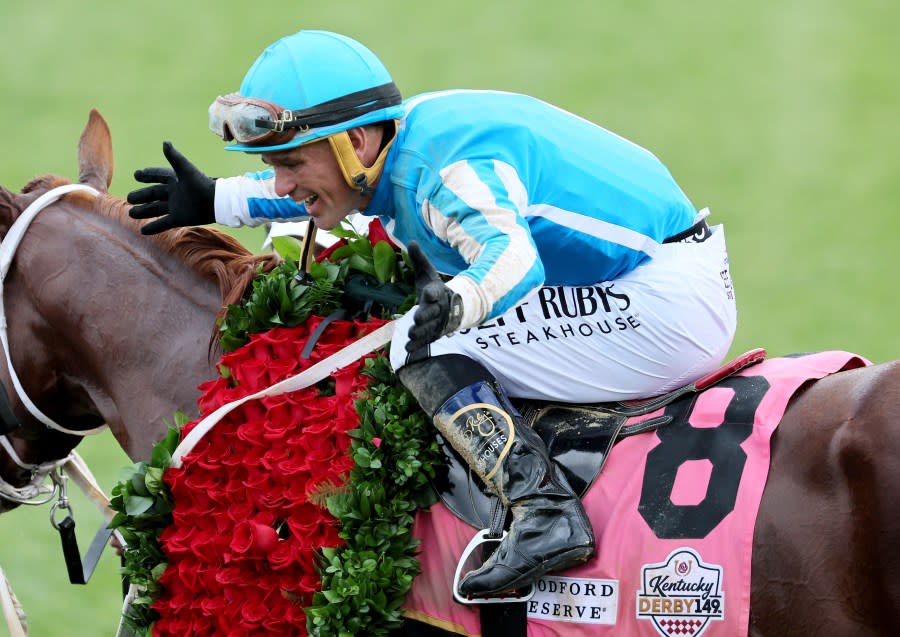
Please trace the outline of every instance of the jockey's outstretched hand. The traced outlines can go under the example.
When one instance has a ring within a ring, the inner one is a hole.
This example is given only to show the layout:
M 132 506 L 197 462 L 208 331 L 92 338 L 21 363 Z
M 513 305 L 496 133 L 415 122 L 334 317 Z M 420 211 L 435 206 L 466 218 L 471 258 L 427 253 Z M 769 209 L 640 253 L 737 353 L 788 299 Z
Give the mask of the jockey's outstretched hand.
M 214 202 L 215 192 L 215 180 L 204 174 L 167 141 L 163 145 L 163 152 L 172 168 L 157 167 L 135 170 L 134 179 L 142 183 L 157 184 L 131 191 L 127 196 L 127 201 L 135 205 L 128 214 L 135 219 L 158 219 L 141 227 L 142 234 L 151 235 L 178 227 L 209 224 L 215 222 Z
M 417 243 L 412 241 L 407 248 L 413 268 L 418 298 L 418 305 L 413 316 L 413 326 L 409 328 L 406 350 L 412 352 L 429 344 L 444 335 L 455 331 L 461 323 L 463 310 L 461 297 L 446 286 Z

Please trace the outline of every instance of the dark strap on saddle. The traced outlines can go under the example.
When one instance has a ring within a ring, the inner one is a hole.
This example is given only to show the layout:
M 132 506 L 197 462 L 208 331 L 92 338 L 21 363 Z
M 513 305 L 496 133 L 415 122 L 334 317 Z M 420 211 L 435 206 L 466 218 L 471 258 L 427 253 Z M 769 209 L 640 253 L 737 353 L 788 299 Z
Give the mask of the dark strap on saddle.
M 19 428 L 21 424 L 13 412 L 9 398 L 4 384 L 0 380 L 0 434 L 7 434 L 12 432 Z
M 689 243 L 702 243 L 711 236 L 712 232 L 705 218 L 704 218 L 685 230 L 665 239 L 661 242 L 665 244 L 680 242 Z

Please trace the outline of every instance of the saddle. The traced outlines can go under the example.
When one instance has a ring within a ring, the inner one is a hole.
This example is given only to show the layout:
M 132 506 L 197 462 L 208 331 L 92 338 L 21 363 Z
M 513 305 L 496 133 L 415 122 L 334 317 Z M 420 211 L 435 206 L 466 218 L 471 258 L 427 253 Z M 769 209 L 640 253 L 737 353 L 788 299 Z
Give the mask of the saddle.
M 763 361 L 767 355 L 765 349 L 755 349 L 742 354 L 713 372 L 692 383 L 658 397 L 635 401 L 589 404 L 575 404 L 527 400 L 512 401 L 531 427 L 539 434 L 546 444 L 551 460 L 560 467 L 575 492 L 583 497 L 600 473 L 612 448 L 618 440 L 665 426 L 673 417 L 663 414 L 626 427 L 626 422 L 632 418 L 652 413 L 688 394 L 702 392 L 746 367 Z M 471 471 L 459 455 L 440 435 L 436 434 L 445 460 L 433 483 L 436 492 L 447 508 L 462 520 L 477 529 L 496 529 L 499 524 L 505 525 L 506 520 L 497 520 L 498 515 L 507 516 L 497 497 L 485 491 L 482 483 Z

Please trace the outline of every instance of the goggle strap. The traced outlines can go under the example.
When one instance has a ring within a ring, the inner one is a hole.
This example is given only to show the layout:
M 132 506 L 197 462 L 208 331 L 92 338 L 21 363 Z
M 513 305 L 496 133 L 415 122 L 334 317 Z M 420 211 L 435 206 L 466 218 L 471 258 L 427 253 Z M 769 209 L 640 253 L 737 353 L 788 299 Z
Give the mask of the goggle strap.
M 388 152 L 396 138 L 396 120 L 395 123 L 395 133 L 381 151 L 371 167 L 364 167 L 360 161 L 345 130 L 341 132 L 328 136 L 327 139 L 337 159 L 338 164 L 345 180 L 350 186 L 364 195 L 368 195 L 371 191 L 371 185 L 381 173 Z
M 283 110 L 279 118 L 274 120 L 256 119 L 256 126 L 281 131 L 285 129 L 305 129 L 326 126 L 341 123 L 379 109 L 399 104 L 403 101 L 399 90 L 392 81 L 379 86 L 359 91 L 327 101 L 309 108 L 291 111 Z

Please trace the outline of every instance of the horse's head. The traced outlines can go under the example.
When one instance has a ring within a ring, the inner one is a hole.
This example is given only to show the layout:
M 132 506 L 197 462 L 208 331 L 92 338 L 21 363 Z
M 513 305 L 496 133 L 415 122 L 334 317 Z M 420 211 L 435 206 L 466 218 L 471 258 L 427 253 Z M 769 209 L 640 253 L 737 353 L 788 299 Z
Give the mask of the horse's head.
M 78 145 L 79 183 L 92 188 L 58 195 L 57 187 L 73 188 L 69 180 L 54 176 L 37 177 L 16 194 L 0 188 L 0 263 L 3 267 L 2 325 L 6 325 L 0 362 L 0 380 L 9 398 L 10 422 L 0 422 L 0 433 L 8 432 L 0 446 L 0 512 L 11 507 L 10 501 L 31 493 L 34 475 L 47 474 L 55 462 L 66 457 L 80 440 L 80 433 L 107 426 L 132 460 L 148 459 L 152 444 L 162 438 L 176 411 L 197 414 L 197 385 L 215 377 L 212 340 L 216 316 L 228 300 L 250 280 L 259 265 L 269 270 L 277 261 L 272 255 L 253 255 L 229 235 L 206 228 L 184 228 L 148 238 L 139 234 L 140 223 L 128 217 L 128 203 L 107 193 L 114 172 L 109 127 L 97 111 L 92 111 Z
M 81 436 L 49 428 L 29 413 L 22 413 L 21 382 L 8 363 L 0 373 L 0 415 L 0 433 L 5 434 L 0 440 L 0 512 L 13 508 L 26 501 L 43 498 L 47 488 L 43 484 L 45 479 L 81 440 Z M 80 183 L 90 186 L 100 192 L 107 192 L 113 173 L 112 144 L 108 125 L 98 111 L 92 110 L 79 142 L 78 151 Z M 6 238 L 13 224 L 27 207 L 41 195 L 54 187 L 69 183 L 63 177 L 47 176 L 31 180 L 18 195 L 0 186 L 0 236 Z M 0 252 L 4 261 L 12 260 L 15 247 L 11 245 L 14 238 L 10 237 Z M 80 431 L 79 427 L 84 425 L 86 430 L 101 424 L 89 419 L 84 423 L 68 423 L 73 431 Z M 29 348 L 29 358 L 42 358 L 39 347 Z M 4 351 L 13 349 L 6 343 L 18 341 L 6 337 L 3 344 Z M 80 194 L 72 194 L 71 198 L 85 198 Z M 29 364 L 23 363 L 25 369 L 30 369 Z M 5 264 L 2 276 L 6 276 Z

